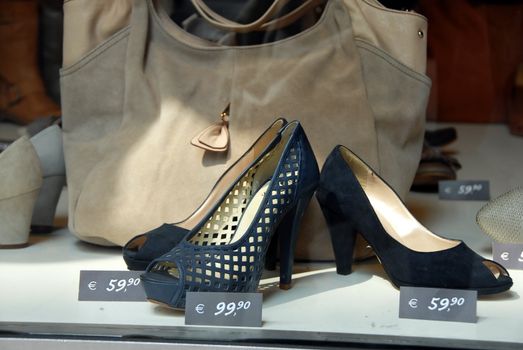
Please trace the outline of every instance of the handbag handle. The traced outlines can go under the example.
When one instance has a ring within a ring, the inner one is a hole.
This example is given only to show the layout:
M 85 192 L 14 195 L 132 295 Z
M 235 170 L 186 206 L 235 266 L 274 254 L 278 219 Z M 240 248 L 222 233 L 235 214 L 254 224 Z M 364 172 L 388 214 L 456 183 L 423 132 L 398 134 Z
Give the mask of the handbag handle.
M 255 31 L 263 31 L 280 29 L 294 22 L 310 11 L 312 8 L 327 0 L 306 0 L 299 6 L 287 14 L 275 19 L 270 20 L 279 10 L 289 3 L 290 0 L 274 0 L 270 7 L 257 19 L 251 23 L 241 24 L 230 20 L 218 14 L 214 11 L 202 0 L 191 0 L 198 13 L 208 22 L 219 29 L 241 33 L 245 33 Z

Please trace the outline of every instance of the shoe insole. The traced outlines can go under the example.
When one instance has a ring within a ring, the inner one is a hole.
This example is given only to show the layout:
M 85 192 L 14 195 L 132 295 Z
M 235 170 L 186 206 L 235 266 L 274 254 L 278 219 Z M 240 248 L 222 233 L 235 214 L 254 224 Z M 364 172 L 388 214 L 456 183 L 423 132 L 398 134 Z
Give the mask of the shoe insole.
M 283 120 L 279 120 L 259 138 L 249 151 L 244 154 L 233 166 L 230 167 L 218 181 L 206 199 L 196 211 L 183 221 L 176 224 L 179 226 L 184 228 L 191 229 L 197 225 L 212 209 L 216 204 L 220 197 L 224 195 L 229 188 L 231 184 L 241 173 L 248 165 L 261 156 L 262 153 L 267 147 L 276 137 L 283 124 Z
M 267 181 L 265 184 L 260 187 L 250 201 L 241 218 L 239 224 L 233 237 L 230 243 L 234 243 L 240 239 L 246 234 L 256 215 L 260 207 L 263 203 L 263 200 L 271 182 Z
M 412 250 L 420 252 L 429 252 L 445 250 L 456 246 L 461 242 L 443 238 L 432 233 L 417 221 L 407 209 L 392 190 L 377 176 L 373 173 L 368 173 L 366 180 L 365 191 L 369 200 L 381 223 L 386 232 L 396 240 Z
M 399 199 L 395 193 L 377 176 L 372 173 L 368 175 L 365 191 L 383 227 L 389 235 L 402 244 L 412 250 L 419 252 L 432 252 L 444 250 L 452 248 L 460 244 L 459 241 L 447 239 L 436 235 L 427 229 L 417 221 Z M 508 276 L 507 271 L 496 263 L 485 259 L 483 263 L 491 272 L 496 279 L 502 276 Z

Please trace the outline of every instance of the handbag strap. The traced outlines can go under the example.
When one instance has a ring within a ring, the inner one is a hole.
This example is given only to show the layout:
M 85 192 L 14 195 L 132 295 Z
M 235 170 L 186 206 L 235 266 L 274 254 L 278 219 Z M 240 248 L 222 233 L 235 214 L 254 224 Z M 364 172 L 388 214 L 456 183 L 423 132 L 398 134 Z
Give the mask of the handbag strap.
M 208 7 L 204 0 L 191 0 L 198 13 L 207 21 L 211 24 L 220 29 L 241 33 L 245 33 L 255 31 L 266 31 L 279 29 L 291 24 L 306 14 L 313 8 L 327 0 L 306 0 L 299 6 L 290 12 L 278 18 L 270 20 L 272 17 L 291 0 L 274 0 L 270 7 L 257 19 L 251 23 L 243 24 L 238 23 L 225 18 Z

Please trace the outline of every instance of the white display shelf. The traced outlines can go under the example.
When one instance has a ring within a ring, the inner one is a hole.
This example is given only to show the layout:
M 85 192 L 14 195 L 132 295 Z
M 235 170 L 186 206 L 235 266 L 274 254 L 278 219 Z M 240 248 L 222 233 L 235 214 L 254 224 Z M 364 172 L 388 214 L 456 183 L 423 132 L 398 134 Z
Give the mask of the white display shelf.
M 277 287 L 277 273 L 267 273 L 260 284 L 263 295 L 263 326 L 259 328 L 229 328 L 224 332 L 223 328 L 184 326 L 184 313 L 163 308 L 149 302 L 78 302 L 79 270 L 126 270 L 119 248 L 105 248 L 80 242 L 65 228 L 48 235 L 32 235 L 30 247 L 13 250 L 0 250 L 0 330 L 41 334 L 101 336 L 142 336 L 213 341 L 259 339 L 324 342 L 356 342 L 473 348 L 520 349 L 523 345 L 523 271 L 509 270 L 515 284 L 509 292 L 479 298 L 477 311 L 478 319 L 476 324 L 398 319 L 399 292 L 389 281 L 376 259 L 355 264 L 353 274 L 346 276 L 337 275 L 333 263 L 302 263 L 295 265 L 293 287 L 285 292 Z M 523 139 L 509 135 L 505 126 L 454 125 L 458 128 L 458 141 L 451 145 L 464 168 L 458 172 L 459 179 L 490 180 L 492 198 L 523 183 Z M 468 245 L 486 257 L 491 257 L 490 241 L 475 224 L 475 215 L 485 202 L 441 201 L 433 194 L 411 193 L 406 201 L 414 215 L 433 231 L 445 236 L 464 240 Z

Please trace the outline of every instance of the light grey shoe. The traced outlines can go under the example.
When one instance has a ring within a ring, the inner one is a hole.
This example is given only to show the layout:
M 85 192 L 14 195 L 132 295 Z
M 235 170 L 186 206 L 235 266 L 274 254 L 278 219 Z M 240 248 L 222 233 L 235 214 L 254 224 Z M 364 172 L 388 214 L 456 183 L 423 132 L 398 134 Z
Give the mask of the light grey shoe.
M 38 156 L 33 146 L 27 137 L 23 136 L 14 142 L 4 151 L 0 155 L 0 248 L 14 248 L 26 246 L 28 240 L 32 212 L 42 184 L 42 172 Z
M 476 218 L 478 224 L 483 231 L 495 241 L 502 243 L 520 244 L 523 243 L 523 187 L 518 187 L 496 198 L 488 203 L 483 207 L 479 211 Z
M 37 200 L 34 209 L 31 221 L 31 232 L 36 233 L 43 233 L 52 231 L 57 204 L 62 190 L 65 184 L 65 168 L 62 139 L 62 132 L 60 127 L 56 125 L 52 125 L 33 136 L 30 140 L 38 156 L 42 171 L 43 183 Z

